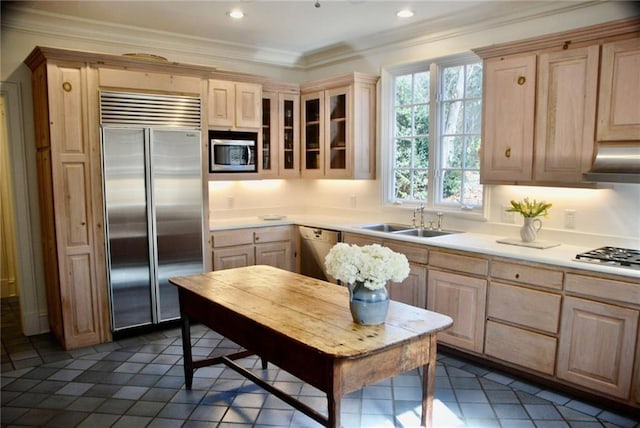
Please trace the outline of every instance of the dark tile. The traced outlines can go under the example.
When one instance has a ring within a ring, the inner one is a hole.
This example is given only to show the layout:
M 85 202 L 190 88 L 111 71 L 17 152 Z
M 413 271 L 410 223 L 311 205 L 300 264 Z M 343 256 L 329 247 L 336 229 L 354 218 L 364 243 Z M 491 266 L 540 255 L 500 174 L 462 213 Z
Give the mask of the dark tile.
M 105 400 L 97 409 L 97 412 L 102 413 L 107 413 L 121 415 L 125 413 L 135 402 L 134 400 L 109 398 Z
M 60 411 L 53 409 L 30 409 L 19 417 L 19 425 L 36 426 L 41 426 L 45 425 L 48 421 L 57 415 Z
M 83 394 L 83 396 L 105 398 L 110 398 L 120 389 L 120 385 L 113 385 L 99 384 L 92 387 Z
M 164 402 L 142 401 L 138 401 L 126 411 L 126 414 L 132 415 L 143 416 L 148 416 L 153 417 L 157 415 L 164 406 L 165 404 Z
M 196 404 L 178 403 L 168 403 L 160 412 L 158 415 L 159 418 L 176 419 L 184 420 L 189 418 L 190 415 L 196 407 Z
M 105 400 L 105 398 L 95 397 L 79 397 L 69 405 L 65 408 L 68 410 L 72 410 L 82 412 L 92 412 L 98 408 Z
M 52 428 L 62 428 L 75 427 L 89 415 L 89 413 L 80 412 L 72 411 L 65 411 L 56 415 L 47 422 L 46 426 Z

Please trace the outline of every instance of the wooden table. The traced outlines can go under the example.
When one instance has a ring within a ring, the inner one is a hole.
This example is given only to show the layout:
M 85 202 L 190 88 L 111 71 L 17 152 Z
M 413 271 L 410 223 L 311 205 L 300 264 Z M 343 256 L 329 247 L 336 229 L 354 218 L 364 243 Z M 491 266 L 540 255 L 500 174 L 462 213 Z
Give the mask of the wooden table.
M 453 321 L 447 316 L 397 302 L 391 301 L 386 323 L 379 326 L 362 326 L 354 323 L 350 314 L 348 290 L 344 287 L 272 267 L 259 265 L 173 278 L 169 281 L 178 287 L 182 320 L 182 337 L 186 388 L 191 389 L 194 369 L 222 362 L 325 426 L 340 427 L 340 405 L 342 396 L 366 386 L 419 367 L 424 368 L 421 422 L 423 426 L 431 426 L 436 360 L 436 333 L 450 326 Z M 232 361 L 253 354 L 261 357 L 265 369 L 267 360 L 327 394 L 328 404 L 328 418 L 269 384 L 251 372 Z M 196 361 L 191 358 L 190 321 L 197 321 L 218 332 L 247 350 L 236 354 Z

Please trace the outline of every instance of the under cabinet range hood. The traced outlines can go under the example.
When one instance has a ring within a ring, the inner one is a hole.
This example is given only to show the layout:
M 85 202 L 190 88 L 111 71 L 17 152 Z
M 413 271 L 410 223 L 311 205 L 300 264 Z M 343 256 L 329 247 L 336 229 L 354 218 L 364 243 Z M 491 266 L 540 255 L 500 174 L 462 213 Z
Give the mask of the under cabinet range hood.
M 591 170 L 583 175 L 585 180 L 597 182 L 640 183 L 640 142 L 607 142 L 605 143 L 596 143 L 596 153 Z

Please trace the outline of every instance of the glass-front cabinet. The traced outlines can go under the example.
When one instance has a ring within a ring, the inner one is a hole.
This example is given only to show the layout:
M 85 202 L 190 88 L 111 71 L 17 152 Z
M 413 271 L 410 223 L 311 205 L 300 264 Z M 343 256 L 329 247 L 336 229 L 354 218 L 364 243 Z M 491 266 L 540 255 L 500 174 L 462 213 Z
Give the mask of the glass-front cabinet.
M 260 152 L 261 167 L 260 174 L 262 178 L 282 178 L 299 177 L 300 173 L 299 159 L 300 110 L 299 91 L 297 86 L 281 87 L 277 90 L 264 90 L 262 102 L 262 148 Z
M 302 120 L 301 144 L 302 150 L 302 176 L 306 178 L 342 178 L 375 179 L 375 142 L 376 84 L 379 77 L 358 73 L 351 73 L 339 77 L 308 83 L 301 86 Z
M 301 96 L 303 106 L 302 117 L 303 128 L 302 133 L 302 175 L 305 177 L 322 177 L 324 174 L 324 156 L 322 155 L 324 148 L 324 135 L 323 120 L 320 119 L 324 117 L 324 92 L 317 92 Z

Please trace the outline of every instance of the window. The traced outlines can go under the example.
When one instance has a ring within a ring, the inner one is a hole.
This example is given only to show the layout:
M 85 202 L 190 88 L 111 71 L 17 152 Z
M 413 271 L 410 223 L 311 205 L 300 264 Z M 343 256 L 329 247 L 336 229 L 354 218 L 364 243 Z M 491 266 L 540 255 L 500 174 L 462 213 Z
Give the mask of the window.
M 479 152 L 481 136 L 482 63 L 476 58 L 457 59 L 418 65 L 391 72 L 393 103 L 391 134 L 392 138 L 390 194 L 393 202 L 423 203 L 428 207 L 443 209 L 481 209 L 483 205 L 483 187 L 479 181 Z

